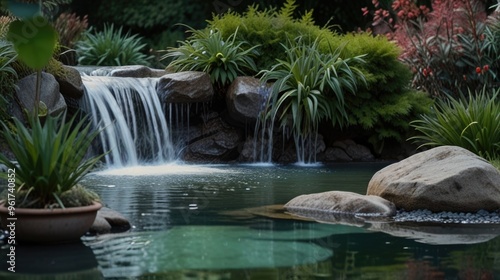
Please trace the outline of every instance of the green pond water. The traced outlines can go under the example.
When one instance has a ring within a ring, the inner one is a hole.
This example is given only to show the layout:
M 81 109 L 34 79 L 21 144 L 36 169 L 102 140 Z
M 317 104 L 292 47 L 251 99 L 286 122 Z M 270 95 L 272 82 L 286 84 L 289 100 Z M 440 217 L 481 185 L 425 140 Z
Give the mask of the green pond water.
M 261 206 L 282 204 L 301 194 L 337 190 L 365 193 L 367 184 L 373 174 L 388 163 L 358 163 L 312 166 L 232 165 L 170 165 L 110 170 L 89 174 L 82 183 L 99 193 L 107 207 L 117 210 L 129 219 L 134 227 L 123 233 L 83 237 L 81 243 L 46 246 L 19 245 L 17 249 L 16 273 L 6 273 L 5 259 L 8 252 L 5 244 L 0 251 L 1 266 L 0 279 L 319 279 L 500 279 L 500 227 L 472 225 L 395 225 L 386 221 L 353 225 L 323 223 L 288 219 L 284 216 L 268 217 L 275 212 L 265 212 Z

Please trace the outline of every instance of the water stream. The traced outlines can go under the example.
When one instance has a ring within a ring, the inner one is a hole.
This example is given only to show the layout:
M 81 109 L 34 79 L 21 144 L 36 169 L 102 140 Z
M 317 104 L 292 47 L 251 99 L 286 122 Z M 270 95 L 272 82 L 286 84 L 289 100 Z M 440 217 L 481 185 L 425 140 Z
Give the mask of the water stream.
M 101 76 L 83 76 L 82 78 L 86 91 L 81 106 L 92 116 L 94 124 L 100 129 L 101 151 L 110 151 L 106 156 L 106 165 L 112 167 L 133 166 L 146 163 L 160 163 L 174 160 L 175 154 L 163 109 L 156 90 L 157 79 L 147 78 L 117 78 Z

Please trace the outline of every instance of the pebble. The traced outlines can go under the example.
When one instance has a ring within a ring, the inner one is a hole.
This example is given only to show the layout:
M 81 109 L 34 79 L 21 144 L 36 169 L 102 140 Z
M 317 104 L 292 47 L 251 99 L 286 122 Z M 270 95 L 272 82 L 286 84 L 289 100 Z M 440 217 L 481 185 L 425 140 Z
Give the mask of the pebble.
M 449 224 L 453 223 L 456 224 L 500 224 L 500 210 L 489 212 L 484 210 L 480 210 L 476 213 L 462 213 L 444 212 L 434 213 L 428 210 L 418 210 L 410 211 L 398 210 L 396 214 L 393 218 L 395 222 L 429 222 Z

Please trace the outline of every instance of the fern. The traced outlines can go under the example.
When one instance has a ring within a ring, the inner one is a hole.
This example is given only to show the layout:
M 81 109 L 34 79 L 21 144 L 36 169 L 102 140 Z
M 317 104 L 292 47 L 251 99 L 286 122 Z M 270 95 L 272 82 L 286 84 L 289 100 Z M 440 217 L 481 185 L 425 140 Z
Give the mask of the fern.
M 287 0 L 283 5 L 279 12 L 279 17 L 281 17 L 288 20 L 293 20 L 293 15 L 297 6 L 295 3 L 295 0 Z
M 313 18 L 313 10 L 308 10 L 310 11 L 306 11 L 306 13 L 300 18 L 299 22 L 300 24 L 309 25 L 314 25 L 315 23 L 314 19 Z

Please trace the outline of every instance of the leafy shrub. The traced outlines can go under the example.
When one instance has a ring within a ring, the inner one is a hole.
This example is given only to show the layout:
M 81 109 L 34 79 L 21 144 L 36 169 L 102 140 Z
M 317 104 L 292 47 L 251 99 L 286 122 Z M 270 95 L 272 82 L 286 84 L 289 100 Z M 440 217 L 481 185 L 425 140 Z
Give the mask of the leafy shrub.
M 277 59 L 286 59 L 286 53 L 282 51 L 281 43 L 286 42 L 300 36 L 312 42 L 317 38 L 322 38 L 327 41 L 330 40 L 335 40 L 334 33 L 329 29 L 316 26 L 312 17 L 312 11 L 306 11 L 302 17 L 296 20 L 293 16 L 297 7 L 294 0 L 287 0 L 281 9 L 272 8 L 260 11 L 256 5 L 249 6 L 247 11 L 242 14 L 230 11 L 221 15 L 215 15 L 209 22 L 208 29 L 220 30 L 223 38 L 227 38 L 233 34 L 238 30 L 237 36 L 237 40 L 248 42 L 252 46 L 259 46 L 258 50 L 260 54 L 259 59 L 256 63 L 258 69 L 270 69 L 275 63 Z
M 500 89 L 495 90 L 484 88 L 478 93 L 469 92 L 468 100 L 464 98 L 458 99 L 450 98 L 447 100 L 442 100 L 437 103 L 432 113 L 424 115 L 419 119 L 411 122 L 411 125 L 422 134 L 411 138 L 425 146 L 456 145 L 469 150 L 487 159 L 500 159 L 500 104 L 498 100 Z
M 256 74 L 257 70 L 253 57 L 257 54 L 255 51 L 256 46 L 246 48 L 242 47 L 247 44 L 243 41 L 236 41 L 237 30 L 224 41 L 219 30 L 196 30 L 189 28 L 192 35 L 188 40 L 181 42 L 180 46 L 176 48 L 171 48 L 167 54 L 163 57 L 164 59 L 172 57 L 173 61 L 168 66 L 177 71 L 190 70 L 194 70 L 206 72 L 210 75 L 212 84 L 217 85 L 222 88 L 230 83 L 239 75 L 251 75 Z
M 117 24 L 122 26 L 131 27 L 135 30 L 141 29 L 148 30 L 152 30 L 161 27 L 167 27 L 173 23 L 177 23 L 181 22 L 187 24 L 199 21 L 207 16 L 205 10 L 212 2 L 196 0 L 198 1 L 190 0 L 185 1 L 165 0 L 160 1 L 154 0 L 128 1 L 115 0 L 109 0 L 105 1 L 99 1 L 98 6 L 90 10 L 94 18 L 100 19 Z M 82 2 L 86 6 L 90 6 L 86 3 Z
M 428 111 L 432 103 L 431 98 L 425 93 L 414 90 L 409 87 L 412 75 L 410 69 L 398 59 L 401 50 L 384 36 L 374 36 L 368 32 L 342 35 L 340 42 L 347 45 L 342 51 L 346 57 L 364 54 L 365 63 L 359 66 L 360 70 L 364 73 L 367 81 L 366 86 L 359 87 L 355 95 L 346 95 L 346 110 L 349 117 L 348 126 L 361 128 L 362 137 L 369 141 L 377 153 L 384 147 L 385 140 L 391 138 L 397 141 L 404 141 L 410 131 L 409 122 L 415 119 L 421 114 Z
M 74 187 L 103 155 L 99 155 L 86 159 L 86 153 L 94 138 L 98 135 L 99 131 L 91 131 L 91 123 L 83 119 L 79 122 L 75 122 L 76 115 L 66 122 L 64 114 L 54 117 L 49 115 L 42 124 L 38 116 L 28 118 L 31 130 L 24 126 L 21 121 L 14 119 L 16 134 L 10 133 L 2 122 L 4 129 L 2 134 L 15 157 L 17 163 L 11 161 L 4 155 L 0 153 L 0 162 L 11 168 L 16 169 L 16 191 L 22 190 L 27 197 L 37 198 L 33 200 L 27 200 L 15 204 L 19 207 L 34 208 L 61 202 L 60 195 Z
M 372 1 L 377 9 L 374 13 L 374 28 L 394 39 L 404 51 L 400 57 L 412 70 L 414 74 L 412 83 L 414 88 L 424 90 L 437 97 L 458 96 L 469 89 L 477 90 L 498 80 L 497 73 L 499 65 L 498 58 L 498 51 L 491 46 L 498 45 L 498 37 L 487 35 L 492 34 L 490 25 L 496 20 L 486 21 L 486 10 L 484 1 L 476 0 L 445 0 L 441 1 L 432 1 L 432 7 L 417 6 L 415 1 L 390 1 L 392 7 L 382 7 L 384 3 L 377 1 Z M 368 8 L 364 8 L 363 13 L 369 14 Z M 497 16 L 492 19 L 499 20 Z
M 12 101 L 12 95 L 14 92 L 15 83 L 17 79 L 17 74 L 12 65 L 16 58 L 16 54 L 11 44 L 4 40 L 0 40 L 0 121 L 6 122 L 10 120 L 9 108 Z
M 133 65 L 137 64 L 142 65 L 149 65 L 150 57 L 141 52 L 145 45 L 141 43 L 141 38 L 137 36 L 137 34 L 132 35 L 128 32 L 124 34 L 122 32 L 122 27 L 115 29 L 113 24 L 105 26 L 103 31 L 92 33 L 93 30 L 89 30 L 85 35 L 85 38 L 75 43 L 78 57 L 78 62 L 82 65 L 99 65 L 112 66 Z
M 344 96 L 346 92 L 355 93 L 360 82 L 364 82 L 364 77 L 361 71 L 350 65 L 354 62 L 362 63 L 362 55 L 346 59 L 340 57 L 341 49 L 337 49 L 325 55 L 319 52 L 317 42 L 312 43 L 304 43 L 300 38 L 297 42 L 290 41 L 289 45 L 283 46 L 287 55 L 286 60 L 280 60 L 269 70 L 262 70 L 262 82 L 274 81 L 273 85 L 262 120 L 264 124 L 268 121 L 272 122 L 279 121 L 283 130 L 290 125 L 295 142 L 298 161 L 305 161 L 305 143 L 316 142 L 313 138 L 317 135 L 320 121 L 324 120 L 331 121 L 332 126 L 343 124 L 347 116 L 344 106 Z M 291 116 L 291 124 L 288 123 Z M 313 160 L 309 157 L 308 161 Z

